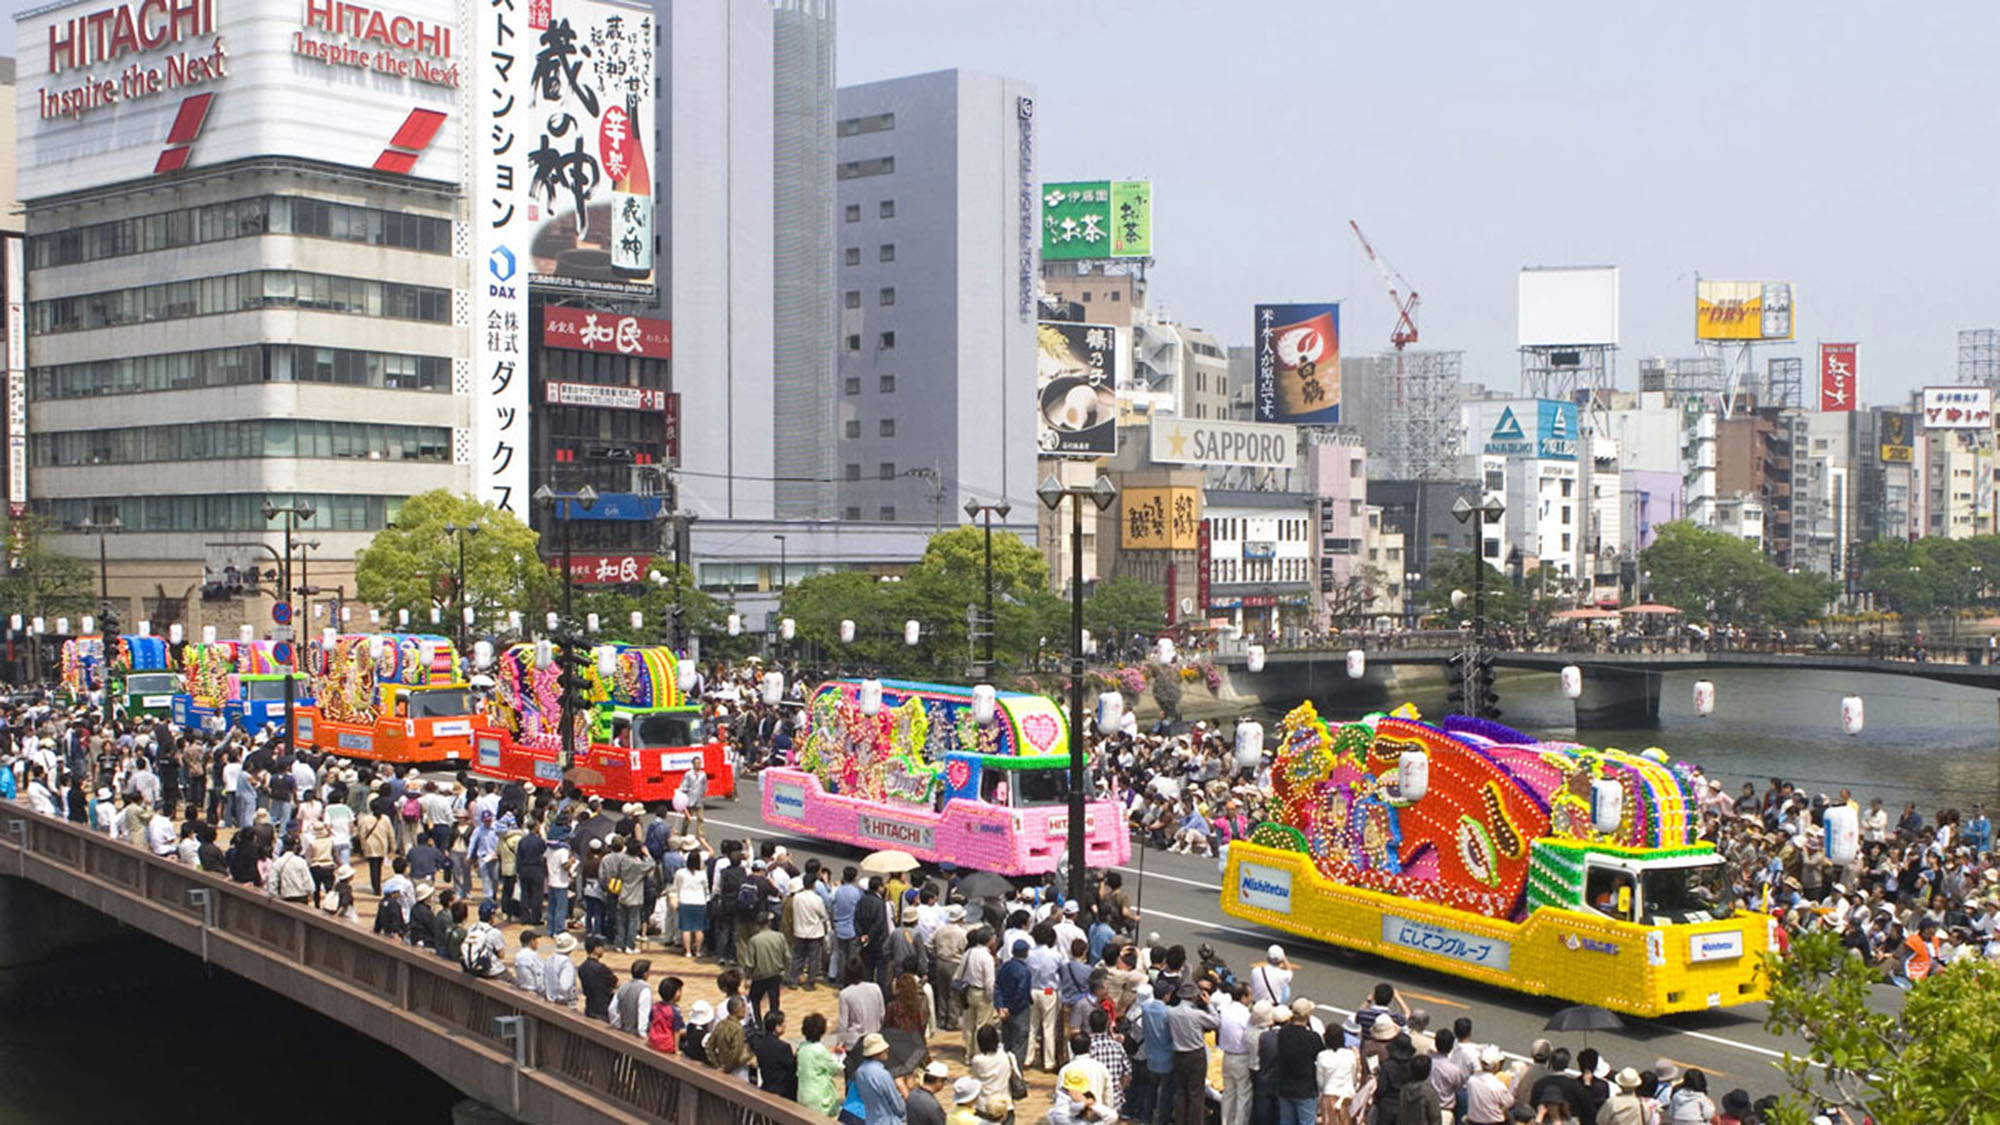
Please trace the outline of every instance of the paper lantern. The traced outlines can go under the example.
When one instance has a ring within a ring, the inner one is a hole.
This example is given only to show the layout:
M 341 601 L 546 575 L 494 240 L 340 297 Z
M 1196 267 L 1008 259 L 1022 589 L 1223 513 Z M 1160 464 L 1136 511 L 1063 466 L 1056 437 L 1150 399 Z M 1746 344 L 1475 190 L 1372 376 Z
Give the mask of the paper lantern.
M 1099 693 L 1096 706 L 1096 723 L 1100 733 L 1108 736 L 1116 733 L 1121 729 L 1124 715 L 1124 701 L 1121 693 L 1114 691 Z
M 1564 665 L 1560 671 L 1560 678 L 1563 695 L 1569 699 L 1574 700 L 1580 697 L 1582 689 L 1582 671 L 1577 665 Z
M 239 638 L 244 643 L 248 643 L 254 640 L 255 636 L 255 630 L 252 625 L 245 623 L 239 628 Z
M 919 622 L 913 618 L 905 622 L 904 629 L 904 641 L 907 646 L 915 647 L 919 642 L 921 637 L 921 627 Z
M 1419 750 L 1406 750 L 1399 755 L 1397 770 L 1397 799 L 1403 803 L 1413 803 L 1420 800 L 1426 795 L 1428 786 L 1428 756 Z
M 742 629 L 742 616 L 737 613 L 729 613 L 726 623 L 727 634 L 733 637 L 741 635 Z
M 1715 702 L 1715 688 L 1712 682 L 1707 680 L 1697 680 L 1693 686 L 1693 703 L 1696 714 L 1701 717 L 1708 717 L 1713 713 Z
M 1264 669 L 1266 661 L 1266 651 L 1263 645 L 1253 644 L 1247 647 L 1246 660 L 1248 671 L 1254 674 L 1261 673 Z
M 631 628 L 636 632 L 643 629 L 644 615 L 642 611 L 636 610 L 631 611 L 629 619 Z
M 600 631 L 600 620 L 599 615 L 593 612 L 586 615 L 586 625 L 587 631 L 594 634 Z
M 96 624 L 94 617 L 86 614 L 81 620 L 81 629 L 82 633 L 87 635 L 96 632 L 95 626 Z M 245 626 L 246 629 L 250 627 Z
M 142 620 L 138 623 L 137 630 L 137 635 L 141 637 L 151 637 L 151 624 L 150 620 Z M 19 621 L 17 616 L 16 621 Z
M 510 611 L 507 615 L 507 621 L 508 631 L 516 633 L 520 632 L 522 624 L 522 614 L 518 611 Z
M 475 623 L 476 611 L 472 606 L 467 606 L 462 609 L 461 617 L 463 624 L 469 627 Z
M 682 660 L 677 663 L 676 674 L 677 686 L 684 696 L 693 691 L 698 681 L 698 671 L 692 661 Z
M 438 607 L 432 606 L 429 611 L 429 615 L 431 624 L 436 625 L 440 623 L 441 619 L 441 614 Z
M 1090 630 L 1086 629 L 1081 631 L 1080 636 L 1082 652 L 1087 656 L 1096 655 L 1096 642 Z
M 204 625 L 202 633 L 202 643 L 211 645 L 217 642 L 217 630 L 215 626 L 211 625 Z
M 789 642 L 794 639 L 796 632 L 796 624 L 794 619 L 786 616 L 779 621 L 779 634 L 782 640 Z
M 859 687 L 858 696 L 859 709 L 864 716 L 872 716 L 880 712 L 883 703 L 881 682 L 877 679 L 869 678 L 862 681 Z
M 1156 642 L 1156 657 L 1161 664 L 1173 664 L 1176 657 L 1176 647 L 1171 638 L 1163 637 Z
M 1826 858 L 1835 865 L 1844 866 L 1853 862 L 1858 854 L 1860 838 L 1858 813 L 1853 807 L 1846 805 L 1837 805 L 1827 808 L 1823 817 Z
M 372 608 L 369 611 L 369 621 L 371 626 L 379 626 L 381 618 L 379 610 Z
M 478 640 L 473 647 L 473 662 L 475 667 L 482 668 L 490 667 L 493 661 L 493 646 L 488 640 Z
M 598 646 L 594 652 L 596 666 L 598 673 L 601 677 L 608 678 L 616 673 L 616 650 L 611 646 Z
M 24 623 L 22 615 L 18 614 L 13 614 L 10 619 L 10 628 L 14 631 L 18 632 L 23 629 Z
M 1591 817 L 1593 829 L 1601 833 L 1614 833 L 1622 826 L 1624 811 L 1624 788 L 1616 781 L 1599 779 L 1592 782 L 1591 791 Z
M 397 614 L 398 624 L 399 628 L 407 628 L 409 624 L 409 613 L 407 609 L 398 609 Z M 552 620 L 554 615 L 550 614 Z
M 352 607 L 344 605 L 340 606 L 340 621 L 343 626 L 347 624 L 352 618 Z M 471 624 L 471 612 L 468 608 L 467 613 L 467 624 Z
M 58 635 L 67 635 L 69 632 L 69 618 L 60 616 L 57 620 L 57 627 L 56 631 Z
M 178 644 L 182 643 L 184 636 L 183 626 L 178 622 L 169 624 L 169 640 L 171 644 Z
M 547 668 L 554 660 L 553 645 L 545 639 L 535 641 L 535 663 L 538 668 Z
M 545 624 L 547 629 L 552 632 L 558 628 L 559 620 L 559 615 L 554 612 L 549 612 L 546 616 Z
M 1865 724 L 1864 704 L 1861 696 L 1849 695 L 1843 698 L 1841 704 L 1841 717 L 1843 732 L 1854 737 L 1863 731 Z
M 844 644 L 853 642 L 856 634 L 855 622 L 850 619 L 843 619 L 839 626 L 839 639 Z
M 783 698 L 785 684 L 783 674 L 774 671 L 765 673 L 761 678 L 761 693 L 764 703 L 768 706 L 776 706 Z
M 1347 676 L 1352 679 L 1361 679 L 1366 673 L 1366 658 L 1365 653 L 1362 649 L 1356 648 L 1347 651 L 1345 660 Z
M 988 684 L 975 685 L 972 694 L 972 708 L 975 721 L 982 726 L 991 725 L 997 713 L 997 693 L 993 686 Z
M 1261 724 L 1253 720 L 1239 721 L 1235 729 L 1234 762 L 1240 770 L 1254 770 L 1261 765 L 1264 750 L 1265 732 Z

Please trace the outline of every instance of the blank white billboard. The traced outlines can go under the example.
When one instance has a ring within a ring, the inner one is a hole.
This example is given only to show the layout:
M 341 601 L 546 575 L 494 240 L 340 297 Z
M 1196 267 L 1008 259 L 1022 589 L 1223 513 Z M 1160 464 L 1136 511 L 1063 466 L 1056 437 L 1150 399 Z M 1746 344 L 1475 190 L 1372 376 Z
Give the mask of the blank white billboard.
M 1519 276 L 1518 347 L 1618 345 L 1619 283 L 1617 266 L 1539 267 L 1522 269 Z

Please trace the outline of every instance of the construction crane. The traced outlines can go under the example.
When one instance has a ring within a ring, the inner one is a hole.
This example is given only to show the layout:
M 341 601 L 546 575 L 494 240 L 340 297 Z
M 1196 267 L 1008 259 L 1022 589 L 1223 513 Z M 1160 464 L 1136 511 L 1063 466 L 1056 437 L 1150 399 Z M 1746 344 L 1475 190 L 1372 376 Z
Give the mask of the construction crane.
M 1410 284 L 1379 255 L 1355 221 L 1350 219 L 1350 226 L 1369 259 L 1382 275 L 1392 303 L 1398 310 L 1398 319 L 1390 338 L 1393 348 L 1400 354 L 1408 344 L 1418 342 L 1419 336 L 1415 317 L 1419 304 L 1419 295 Z

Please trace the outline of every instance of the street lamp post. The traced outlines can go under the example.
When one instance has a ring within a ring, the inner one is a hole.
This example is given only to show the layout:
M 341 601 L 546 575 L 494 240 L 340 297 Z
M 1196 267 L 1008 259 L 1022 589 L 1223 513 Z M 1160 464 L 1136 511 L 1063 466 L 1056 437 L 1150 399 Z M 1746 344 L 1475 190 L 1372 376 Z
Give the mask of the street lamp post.
M 283 596 L 288 605 L 291 597 L 291 554 L 294 530 L 300 522 L 310 523 L 316 514 L 316 509 L 310 502 L 279 506 L 267 499 L 262 505 L 261 512 L 267 524 L 281 514 L 285 516 L 282 572 Z M 285 721 L 285 737 L 287 746 L 296 751 L 294 712 L 296 703 L 294 673 L 298 667 L 298 642 L 296 632 L 291 642 L 292 659 L 286 669 L 283 684 L 283 702 Z
M 114 722 L 114 704 L 110 675 L 110 663 L 119 623 L 110 606 L 108 590 L 108 554 L 106 542 L 107 536 L 122 530 L 122 521 L 115 516 L 106 523 L 95 523 L 87 518 L 78 529 L 96 535 L 99 540 L 100 603 L 98 616 L 103 638 L 100 677 L 102 681 L 102 710 L 104 723 L 108 727 Z
M 1068 843 L 1069 878 L 1067 891 L 1072 901 L 1085 901 L 1085 863 L 1086 731 L 1083 698 L 1084 658 L 1082 640 L 1083 589 L 1082 570 L 1082 502 L 1088 497 L 1101 512 L 1117 500 L 1118 489 L 1109 477 L 1100 474 L 1090 487 L 1065 487 L 1053 472 L 1037 488 L 1037 496 L 1051 512 L 1058 511 L 1065 496 L 1071 498 L 1071 638 L 1070 683 L 1071 707 Z
M 773 538 L 778 542 L 781 552 L 781 566 L 779 582 L 779 593 L 781 598 L 784 589 L 788 586 L 788 549 L 787 536 L 783 534 L 773 534 Z
M 455 631 L 458 637 L 458 646 L 462 655 L 468 651 L 469 635 L 465 614 L 467 606 L 465 592 L 466 571 L 465 536 L 478 534 L 483 529 L 479 523 L 473 523 L 463 526 L 447 523 L 444 530 L 455 538 L 457 549 L 457 565 L 454 582 L 455 599 Z
M 1476 505 L 1462 495 L 1452 506 L 1453 517 L 1463 524 L 1472 521 L 1474 528 L 1473 551 L 1473 591 L 1474 609 L 1473 636 L 1467 651 L 1466 665 L 1469 672 L 1483 668 L 1482 648 L 1486 630 L 1484 595 L 1484 538 L 1486 526 L 1504 515 L 1504 504 L 1496 497 L 1489 498 L 1482 504 Z M 1484 717 L 1485 703 L 1482 690 L 1476 688 L 1466 693 L 1472 717 Z M 1476 674 L 1475 682 L 1483 685 L 1484 675 Z
M 963 507 L 969 518 L 980 519 L 983 515 L 984 533 L 984 597 L 985 631 L 983 651 L 984 674 L 989 677 L 993 675 L 995 660 L 995 636 L 992 537 L 992 519 L 996 514 L 1004 521 L 1011 511 L 1011 504 L 1004 498 L 995 504 L 981 504 L 971 499 L 967 500 Z
M 555 516 L 561 527 L 563 590 L 562 623 L 565 635 L 554 638 L 560 646 L 566 681 L 573 675 L 579 657 L 573 612 L 572 542 L 571 527 L 574 505 L 588 512 L 599 498 L 596 490 L 587 483 L 575 493 L 558 493 L 545 483 L 532 494 L 535 502 Z M 565 758 L 573 751 L 575 717 L 571 692 L 566 686 L 561 694 L 560 735 Z

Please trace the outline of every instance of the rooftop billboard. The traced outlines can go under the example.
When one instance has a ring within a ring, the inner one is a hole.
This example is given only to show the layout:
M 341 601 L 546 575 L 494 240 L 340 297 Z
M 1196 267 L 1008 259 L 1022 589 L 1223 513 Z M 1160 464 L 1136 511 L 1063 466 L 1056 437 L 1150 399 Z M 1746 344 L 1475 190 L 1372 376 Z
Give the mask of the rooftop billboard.
M 1760 341 L 1791 340 L 1795 337 L 1793 285 L 1788 282 L 1748 282 L 1700 280 L 1697 284 L 1697 339 L 1704 341 Z
M 1042 256 L 1045 261 L 1151 257 L 1152 185 L 1149 181 L 1085 181 L 1043 184 L 1042 197 Z

